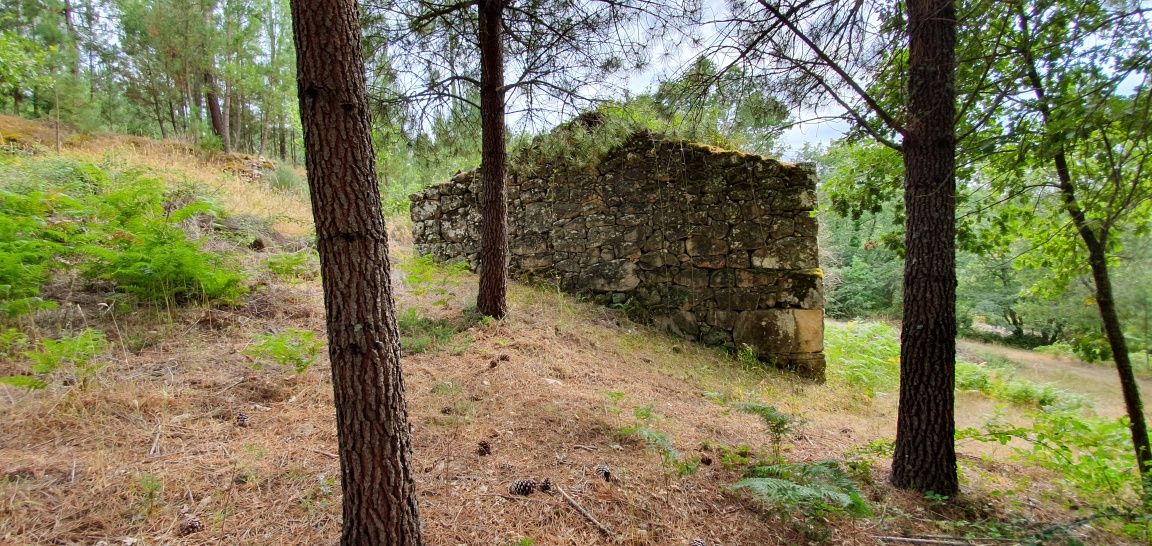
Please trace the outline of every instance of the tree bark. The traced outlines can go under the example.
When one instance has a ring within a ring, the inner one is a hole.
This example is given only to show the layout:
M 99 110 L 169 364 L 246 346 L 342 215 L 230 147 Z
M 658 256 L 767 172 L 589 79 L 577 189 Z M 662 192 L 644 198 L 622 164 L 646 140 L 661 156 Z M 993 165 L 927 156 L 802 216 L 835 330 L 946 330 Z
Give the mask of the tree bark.
M 223 151 L 228 154 L 231 150 L 230 141 L 226 124 L 222 115 L 221 108 L 217 94 L 214 79 L 209 71 L 204 73 L 204 82 L 205 96 L 210 116 L 210 120 L 213 132 L 221 141 Z
M 411 443 L 400 364 L 400 350 L 391 289 L 387 239 L 371 141 L 358 8 L 354 0 L 291 0 L 297 55 L 298 89 L 309 185 L 321 264 L 342 476 L 343 500 L 342 545 L 422 545 L 415 488 L 410 467 Z
M 908 120 L 903 142 L 905 174 L 905 205 L 907 213 L 905 242 L 904 301 L 901 342 L 900 398 L 891 483 L 897 487 L 949 496 L 958 493 L 954 430 L 955 318 L 956 277 L 955 268 L 955 74 L 956 15 L 953 0 L 909 0 Z
M 479 17 L 479 41 L 481 64 L 482 187 L 481 200 L 481 240 L 477 310 L 480 314 L 502 319 L 507 312 L 508 255 L 506 185 L 505 112 L 503 71 L 502 18 L 505 0 L 481 0 L 478 5 Z

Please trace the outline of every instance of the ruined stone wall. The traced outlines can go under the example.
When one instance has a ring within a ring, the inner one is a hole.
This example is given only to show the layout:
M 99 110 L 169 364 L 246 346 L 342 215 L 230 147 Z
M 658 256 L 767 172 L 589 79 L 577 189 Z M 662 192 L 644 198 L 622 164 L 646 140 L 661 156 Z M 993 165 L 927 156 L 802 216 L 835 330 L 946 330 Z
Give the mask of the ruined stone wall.
M 818 380 L 823 378 L 823 288 L 817 257 L 817 224 L 812 212 L 816 202 L 814 169 L 810 166 L 785 164 L 758 156 L 723 150 L 643 132 L 586 166 L 540 164 L 514 167 L 508 182 L 511 275 L 555 282 L 565 291 L 590 295 L 598 302 L 623 306 L 633 316 L 678 334 L 710 344 L 753 345 L 764 359 Z M 410 197 L 417 251 L 445 260 L 467 259 L 475 267 L 479 244 L 479 175 L 473 170 Z

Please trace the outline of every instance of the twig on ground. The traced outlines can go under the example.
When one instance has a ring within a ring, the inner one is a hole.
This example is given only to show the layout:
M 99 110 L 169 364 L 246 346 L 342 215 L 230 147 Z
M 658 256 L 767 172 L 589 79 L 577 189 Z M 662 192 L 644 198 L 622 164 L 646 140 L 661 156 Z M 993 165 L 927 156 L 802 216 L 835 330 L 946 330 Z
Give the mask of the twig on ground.
M 159 445 L 162 432 L 162 422 L 158 419 L 153 435 L 151 445 L 148 452 L 148 457 L 154 457 L 158 455 L 160 450 Z
M 305 448 L 312 452 L 326 456 L 330 458 L 337 459 L 340 457 L 336 454 L 320 450 L 311 448 Z
M 571 506 L 587 519 L 590 522 L 598 528 L 601 532 L 607 536 L 613 536 L 613 532 L 601 523 L 576 501 L 562 488 L 558 485 L 552 485 L 564 498 L 570 506 Z
M 948 546 L 973 546 L 974 542 L 967 540 L 960 541 L 954 540 L 931 539 L 907 537 L 887 536 L 874 536 L 872 537 L 883 542 L 901 542 L 917 544 L 950 545 Z

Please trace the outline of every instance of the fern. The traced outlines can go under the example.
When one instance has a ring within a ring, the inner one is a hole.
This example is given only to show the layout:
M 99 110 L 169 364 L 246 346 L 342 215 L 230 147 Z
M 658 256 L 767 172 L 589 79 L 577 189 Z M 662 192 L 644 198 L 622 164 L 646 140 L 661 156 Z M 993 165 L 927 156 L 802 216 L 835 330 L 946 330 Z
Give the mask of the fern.
M 799 510 L 809 514 L 828 512 L 845 512 L 858 516 L 870 515 L 871 511 L 852 479 L 845 473 L 834 460 L 811 463 L 778 464 L 755 467 L 749 470 L 746 478 L 731 487 L 735 490 L 746 490 L 759 501 L 774 507 L 789 510 Z

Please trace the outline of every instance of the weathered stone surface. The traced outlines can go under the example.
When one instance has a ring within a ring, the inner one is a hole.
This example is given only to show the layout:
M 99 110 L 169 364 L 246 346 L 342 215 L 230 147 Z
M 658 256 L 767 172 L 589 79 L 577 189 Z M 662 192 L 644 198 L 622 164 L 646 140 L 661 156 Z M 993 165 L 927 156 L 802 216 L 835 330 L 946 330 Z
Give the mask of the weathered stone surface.
M 815 206 L 815 174 L 812 166 L 784 164 L 758 156 L 723 150 L 643 132 L 583 167 L 556 162 L 511 166 L 508 180 L 510 265 L 512 275 L 548 279 L 567 291 L 585 293 L 601 304 L 629 304 L 636 316 L 677 334 L 709 344 L 754 346 L 765 360 L 817 380 L 823 380 L 823 288 L 817 260 Z M 479 178 L 473 170 L 411 196 L 416 250 L 444 260 L 465 259 L 475 268 L 478 264 L 480 211 L 478 204 Z

